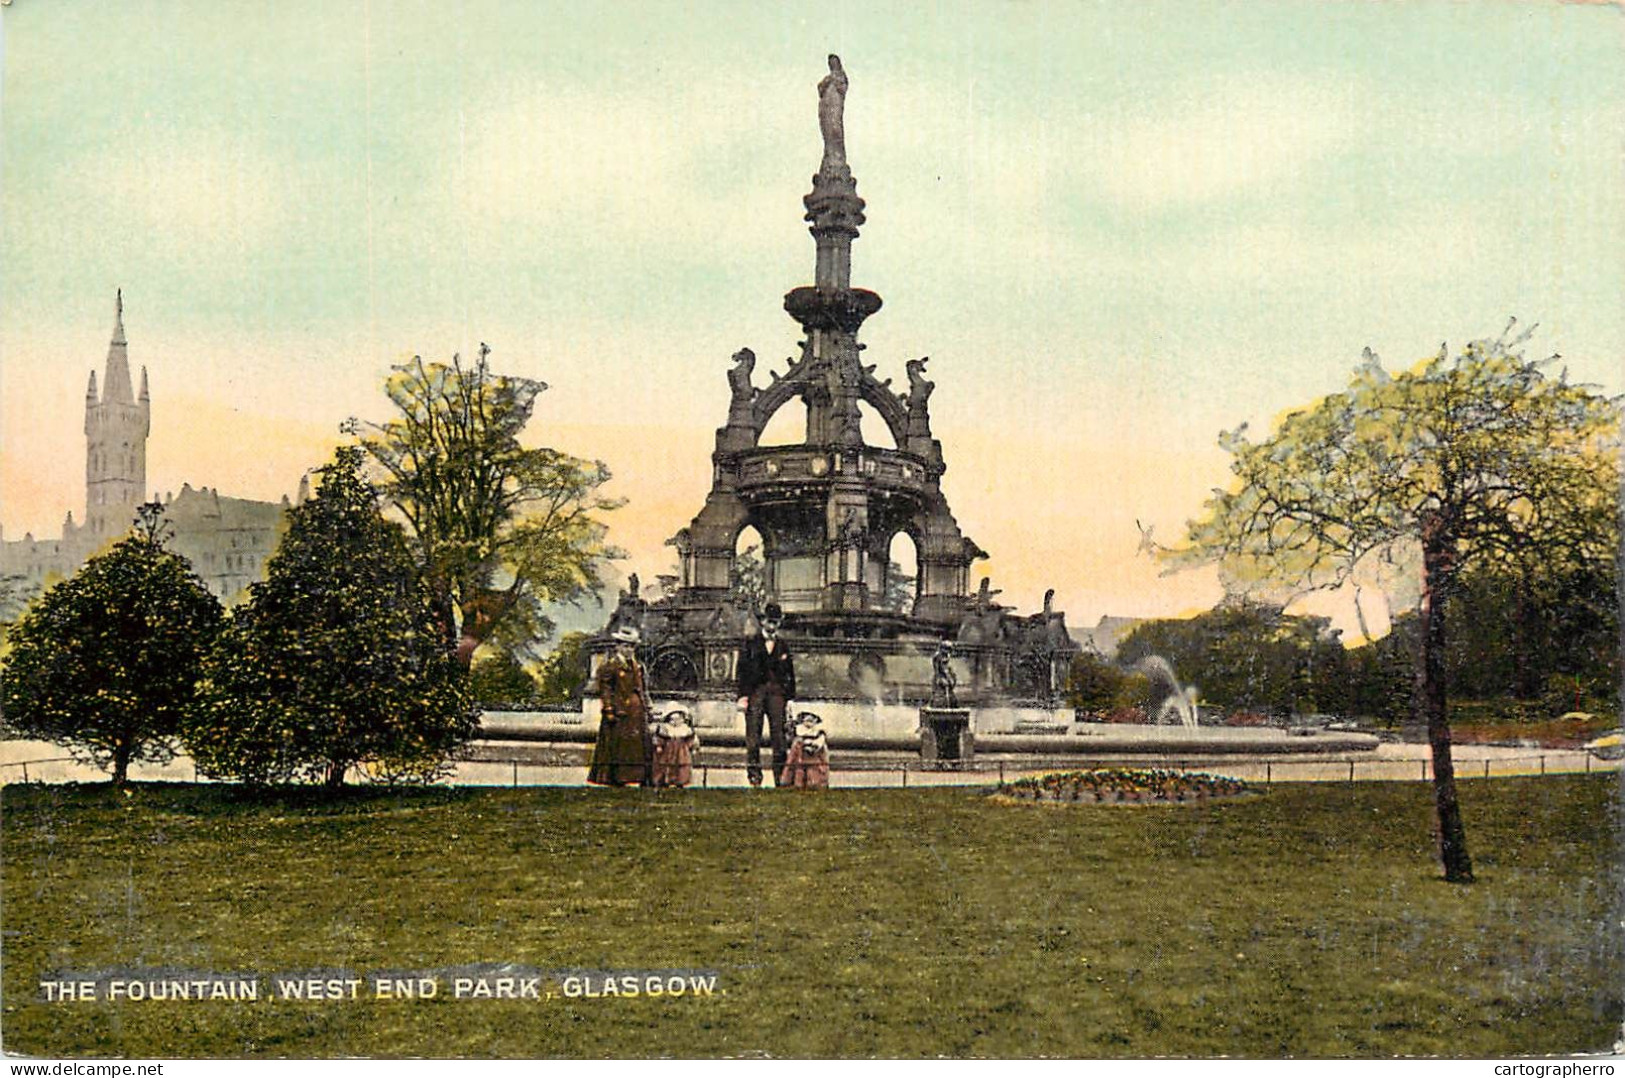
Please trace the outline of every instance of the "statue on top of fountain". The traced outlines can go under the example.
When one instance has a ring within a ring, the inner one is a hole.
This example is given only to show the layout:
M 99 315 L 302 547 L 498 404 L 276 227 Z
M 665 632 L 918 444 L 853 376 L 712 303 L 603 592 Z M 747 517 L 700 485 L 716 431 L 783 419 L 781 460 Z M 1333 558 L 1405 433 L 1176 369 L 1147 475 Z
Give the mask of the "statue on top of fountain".
M 824 148 L 820 169 L 820 174 L 841 175 L 850 171 L 847 163 L 844 140 L 844 102 L 849 82 L 838 55 L 830 54 L 828 58 L 829 74 L 818 83 L 819 102 L 818 113 Z

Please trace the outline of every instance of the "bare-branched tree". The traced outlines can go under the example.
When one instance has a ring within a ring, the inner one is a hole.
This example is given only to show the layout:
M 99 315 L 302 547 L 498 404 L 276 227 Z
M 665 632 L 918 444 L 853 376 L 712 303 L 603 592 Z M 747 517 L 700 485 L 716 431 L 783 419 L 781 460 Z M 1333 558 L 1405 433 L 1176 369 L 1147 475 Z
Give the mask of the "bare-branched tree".
M 1417 698 L 1432 749 L 1439 855 L 1447 880 L 1471 881 L 1473 874 L 1454 780 L 1444 674 L 1447 599 L 1466 566 L 1550 559 L 1581 563 L 1614 559 L 1619 548 L 1619 402 L 1549 371 L 1555 359 L 1529 360 L 1519 351 L 1529 332 L 1508 340 L 1512 325 L 1497 339 L 1474 341 L 1455 357 L 1445 348 L 1411 370 L 1391 376 L 1369 349 L 1349 388 L 1285 418 L 1267 440 L 1253 443 L 1240 428 L 1221 437 L 1235 477 L 1230 489 L 1214 492 L 1180 546 L 1159 552 L 1175 566 L 1217 562 L 1234 591 L 1285 584 L 1303 590 L 1338 587 L 1380 560 L 1418 565 L 1422 631 Z

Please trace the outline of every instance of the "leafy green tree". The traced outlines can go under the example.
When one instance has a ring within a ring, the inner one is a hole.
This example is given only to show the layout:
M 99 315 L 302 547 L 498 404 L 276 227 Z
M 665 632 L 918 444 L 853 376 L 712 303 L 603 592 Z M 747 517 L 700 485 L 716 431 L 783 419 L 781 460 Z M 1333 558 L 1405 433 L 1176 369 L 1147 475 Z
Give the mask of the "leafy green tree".
M 730 589 L 732 597 L 743 605 L 754 615 L 758 614 L 765 605 L 768 597 L 765 559 L 760 544 L 752 543 L 737 553 L 730 571 Z
M 536 380 L 492 373 L 487 362 L 489 349 L 482 344 L 476 363 L 466 368 L 455 355 L 450 364 L 427 364 L 419 357 L 396 367 L 385 388 L 397 416 L 379 425 L 351 418 L 345 426 L 384 473 L 381 493 L 403 516 L 425 571 L 438 620 L 465 668 L 487 640 L 512 649 L 545 637 L 551 629 L 541 610 L 548 602 L 575 602 L 597 593 L 606 561 L 622 554 L 606 542 L 606 529 L 598 516 L 623 504 L 598 493 L 611 474 L 603 463 L 583 460 L 554 449 L 525 447 L 519 440 L 546 385 Z
M 532 701 L 537 689 L 537 682 L 514 654 L 504 651 L 478 660 L 472 666 L 469 680 L 471 694 L 474 700 L 486 707 L 524 707 Z
M 543 659 L 535 698 L 539 703 L 560 704 L 579 702 L 587 681 L 588 661 L 584 646 L 591 637 L 585 632 L 565 633 L 555 650 Z
M 136 532 L 90 560 L 72 577 L 47 590 L 12 629 L 0 695 L 7 725 L 15 733 L 58 743 L 111 771 L 114 783 L 124 784 L 133 761 L 164 762 L 172 758 L 183 712 L 192 699 L 204 655 L 221 626 L 224 610 L 182 557 L 166 549 L 160 505 L 141 505 Z
M 1419 564 L 1421 639 L 1417 696 L 1432 750 L 1439 857 L 1447 880 L 1465 882 L 1474 878 L 1452 767 L 1445 672 L 1448 602 L 1466 567 L 1560 559 L 1589 564 L 1618 550 L 1619 403 L 1548 372 L 1551 361 L 1529 361 L 1517 350 L 1529 334 L 1510 340 L 1476 340 L 1452 358 L 1446 348 L 1409 371 L 1390 376 L 1369 350 L 1349 389 L 1286 417 L 1267 441 L 1250 442 L 1240 429 L 1220 441 L 1232 456 L 1233 485 L 1210 498 L 1201 517 L 1190 524 L 1184 546 L 1165 553 L 1178 564 L 1218 563 L 1236 588 L 1284 584 L 1301 590 L 1339 586 L 1374 558 Z
M 1116 704 L 1128 674 L 1123 670 L 1093 651 L 1081 651 L 1070 663 L 1066 685 L 1066 700 L 1071 707 L 1097 713 L 1109 710 Z
M 1446 669 L 1451 691 L 1475 699 L 1514 697 L 1527 701 L 1537 700 L 1555 676 L 1604 690 L 1617 684 L 1620 657 L 1616 562 L 1608 558 L 1586 566 L 1552 559 L 1529 564 L 1467 567 L 1448 603 L 1447 616 L 1456 629 L 1447 644 Z
M 432 598 L 400 527 L 382 518 L 374 491 L 361 476 L 362 453 L 354 447 L 338 449 L 335 462 L 321 469 L 317 495 L 291 511 L 289 527 L 246 603 L 238 607 L 208 658 L 198 704 L 187 717 L 186 745 L 203 773 L 258 785 L 304 780 L 339 788 L 351 767 L 386 780 L 428 781 L 443 773 L 451 754 L 476 733 L 478 721 L 462 671 L 435 620 Z
M 1327 618 L 1285 614 L 1279 605 L 1234 598 L 1192 618 L 1147 621 L 1136 626 L 1118 647 L 1118 660 L 1131 668 L 1154 654 L 1167 659 L 1181 679 L 1197 685 L 1202 701 L 1228 708 L 1282 715 L 1338 709 L 1345 703 L 1340 677 L 1347 667 L 1343 649 Z
M 917 596 L 917 583 L 915 575 L 906 573 L 901 565 L 895 561 L 889 561 L 885 581 L 885 586 L 880 605 L 885 610 L 900 613 L 911 613 Z

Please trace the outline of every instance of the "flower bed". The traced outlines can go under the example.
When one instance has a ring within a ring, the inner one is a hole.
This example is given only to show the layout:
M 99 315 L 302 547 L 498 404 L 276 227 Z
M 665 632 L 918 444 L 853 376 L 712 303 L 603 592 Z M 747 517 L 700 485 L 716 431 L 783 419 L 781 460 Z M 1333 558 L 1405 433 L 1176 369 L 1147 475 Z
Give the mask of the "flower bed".
M 1223 776 L 1158 769 L 1111 768 L 1054 773 L 1019 779 L 999 785 L 993 793 L 1001 798 L 1018 801 L 1067 803 L 1169 803 L 1201 801 L 1251 792 L 1241 780 Z

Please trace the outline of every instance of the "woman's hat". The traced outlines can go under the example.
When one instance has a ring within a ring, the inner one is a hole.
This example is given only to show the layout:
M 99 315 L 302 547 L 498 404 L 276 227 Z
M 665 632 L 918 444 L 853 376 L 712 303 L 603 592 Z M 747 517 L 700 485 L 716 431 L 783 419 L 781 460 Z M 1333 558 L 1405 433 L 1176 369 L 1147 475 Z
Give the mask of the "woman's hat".
M 677 707 L 670 710 L 664 714 L 662 721 L 669 723 L 685 723 L 689 722 L 690 717 L 688 709 Z
M 611 638 L 616 641 L 635 644 L 640 641 L 640 632 L 634 625 L 622 624 L 614 629 L 611 634 Z

